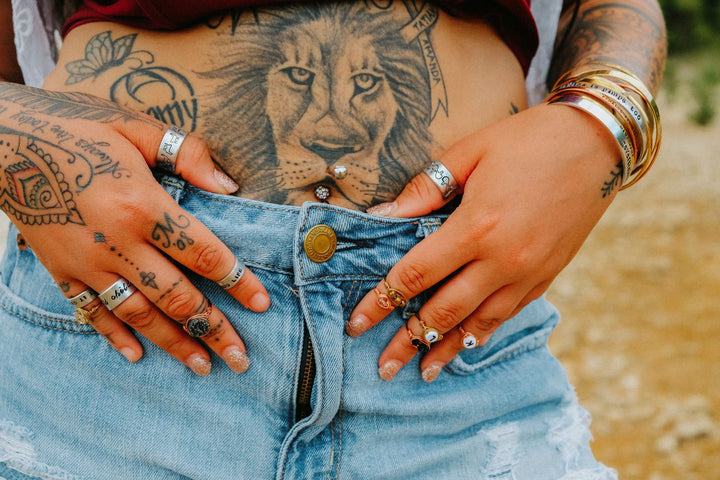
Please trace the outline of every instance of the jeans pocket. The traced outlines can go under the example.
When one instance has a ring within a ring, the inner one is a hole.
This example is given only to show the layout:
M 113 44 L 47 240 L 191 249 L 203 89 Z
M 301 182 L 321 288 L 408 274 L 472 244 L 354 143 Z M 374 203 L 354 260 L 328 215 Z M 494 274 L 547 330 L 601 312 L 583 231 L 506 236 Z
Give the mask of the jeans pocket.
M 24 250 L 18 249 L 13 241 L 9 241 L 0 266 L 0 321 L 5 321 L 8 315 L 40 327 L 65 332 L 86 334 L 95 332 L 92 326 L 77 323 L 73 315 L 74 309 L 48 272 L 30 249 Z M 10 239 L 18 232 L 11 226 Z

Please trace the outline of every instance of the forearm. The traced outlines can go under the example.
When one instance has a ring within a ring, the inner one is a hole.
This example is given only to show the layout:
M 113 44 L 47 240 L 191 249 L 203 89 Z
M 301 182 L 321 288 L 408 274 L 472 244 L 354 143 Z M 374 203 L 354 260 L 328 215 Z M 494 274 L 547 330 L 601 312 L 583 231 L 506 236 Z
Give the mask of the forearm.
M 665 23 L 659 6 L 656 0 L 580 0 L 566 2 L 560 20 L 556 44 L 548 80 L 548 88 L 552 87 L 555 82 L 561 75 L 575 66 L 595 61 L 612 63 L 624 67 L 642 79 L 654 95 L 658 91 L 661 80 L 667 52 Z

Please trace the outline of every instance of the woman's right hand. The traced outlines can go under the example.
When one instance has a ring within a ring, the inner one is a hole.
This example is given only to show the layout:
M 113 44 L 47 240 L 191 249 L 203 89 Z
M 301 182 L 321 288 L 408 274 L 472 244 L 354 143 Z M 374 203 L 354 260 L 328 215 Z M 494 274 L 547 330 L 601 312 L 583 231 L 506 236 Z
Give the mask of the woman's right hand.
M 210 372 L 210 355 L 196 339 L 190 337 L 181 326 L 190 317 L 210 310 L 210 331 L 201 338 L 237 373 L 245 371 L 249 364 L 242 341 L 224 315 L 198 291 L 170 259 L 215 282 L 232 271 L 236 260 L 233 254 L 210 230 L 184 210 L 163 190 L 151 173 L 161 141 L 168 126 L 148 116 L 87 94 L 54 92 L 8 83 L 0 83 L 0 197 L 4 209 L 68 299 L 89 288 L 100 293 L 123 276 L 138 290 L 111 311 L 101 305 L 91 316 L 90 323 L 110 344 L 132 362 L 142 357 L 142 346 L 128 327 L 140 333 L 201 376 Z M 189 134 L 179 150 L 175 172 L 191 183 L 210 192 L 229 194 L 238 187 L 214 165 L 204 141 Z M 255 275 L 248 271 L 227 292 L 249 309 L 260 313 L 271 304 L 268 294 Z M 84 308 L 89 311 L 101 303 L 99 298 Z

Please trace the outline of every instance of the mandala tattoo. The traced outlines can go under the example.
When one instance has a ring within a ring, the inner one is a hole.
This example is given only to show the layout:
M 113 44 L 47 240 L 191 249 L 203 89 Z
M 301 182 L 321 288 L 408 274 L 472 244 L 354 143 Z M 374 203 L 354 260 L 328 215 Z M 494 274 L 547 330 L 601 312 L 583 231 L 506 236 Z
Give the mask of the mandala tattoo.
M 84 221 L 78 211 L 68 184 L 56 160 L 74 160 L 74 156 L 69 152 L 59 147 L 28 136 L 0 131 L 0 206 L 8 215 L 12 215 L 21 222 L 28 225 L 43 224 L 61 224 L 72 223 L 84 225 Z

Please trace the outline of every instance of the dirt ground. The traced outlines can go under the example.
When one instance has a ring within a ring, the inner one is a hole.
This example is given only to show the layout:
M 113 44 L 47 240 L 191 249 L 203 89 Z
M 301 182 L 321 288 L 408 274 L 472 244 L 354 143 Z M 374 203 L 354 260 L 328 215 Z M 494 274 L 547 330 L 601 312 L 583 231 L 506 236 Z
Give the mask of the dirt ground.
M 551 348 L 563 362 L 583 404 L 593 415 L 594 452 L 599 460 L 617 470 L 622 480 L 720 480 L 720 118 L 708 127 L 697 127 L 686 119 L 691 103 L 687 81 L 696 69 L 697 61 L 677 61 L 678 90 L 672 98 L 664 91 L 658 99 L 663 120 L 664 136 L 660 158 L 644 180 L 620 194 L 570 266 L 557 278 L 547 295 L 560 309 L 564 320 L 551 339 Z M 0 215 L 0 230 L 5 230 L 7 219 Z M 716 96 L 716 108 L 720 113 L 720 90 Z M 0 231 L 0 250 L 6 236 Z
M 570 266 L 557 278 L 547 295 L 563 313 L 563 321 L 551 340 L 551 348 L 567 368 L 582 403 L 593 415 L 594 452 L 600 461 L 616 469 L 623 480 L 720 480 L 720 118 L 706 128 L 691 124 L 686 117 L 692 104 L 688 81 L 697 67 L 697 61 L 688 59 L 677 62 L 678 90 L 672 97 L 664 90 L 658 98 L 664 133 L 660 157 L 648 175 L 632 188 L 621 192 Z M 720 89 L 716 90 L 715 105 L 720 113 Z M 720 53 L 713 60 L 720 66 Z

